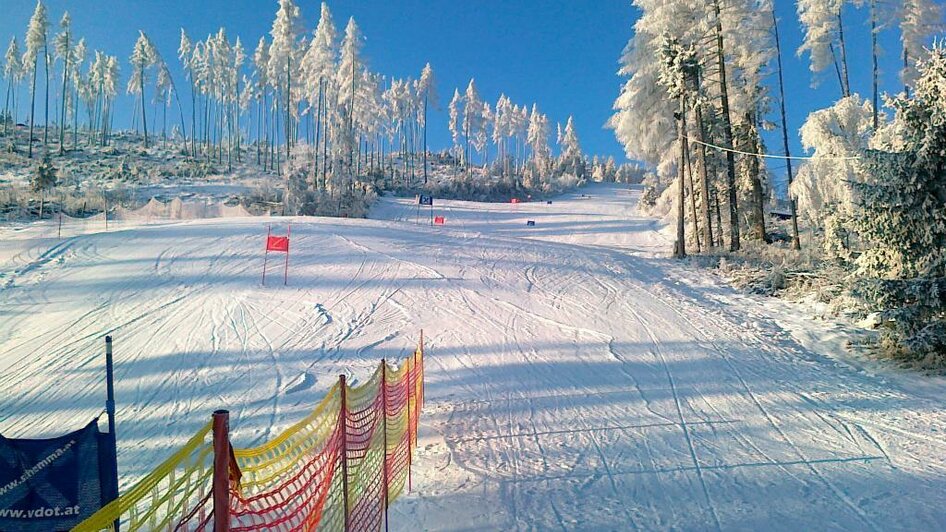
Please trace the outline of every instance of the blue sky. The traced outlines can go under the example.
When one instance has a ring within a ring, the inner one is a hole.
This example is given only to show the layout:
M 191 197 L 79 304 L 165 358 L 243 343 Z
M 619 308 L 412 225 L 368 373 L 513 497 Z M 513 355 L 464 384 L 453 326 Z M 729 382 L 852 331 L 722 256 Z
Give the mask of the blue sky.
M 365 50 L 371 69 L 393 77 L 416 76 L 428 60 L 437 74 L 442 110 L 431 118 L 430 143 L 435 150 L 449 145 L 445 107 L 455 87 L 464 88 L 471 77 L 475 77 L 483 97 L 494 102 L 502 91 L 519 104 L 536 102 L 555 124 L 573 114 L 584 149 L 590 154 L 613 155 L 619 161 L 626 159 L 612 132 L 604 128 L 623 81 L 616 73 L 620 54 L 632 34 L 632 24 L 639 14 L 628 0 L 514 0 L 435 1 L 431 0 L 349 0 L 328 2 L 339 28 L 353 15 L 367 37 Z M 181 26 L 193 37 L 203 37 L 222 26 L 252 49 L 260 36 L 268 33 L 278 3 L 273 0 L 49 0 L 47 4 L 54 27 L 66 8 L 72 14 L 75 34 L 86 37 L 90 46 L 118 56 L 127 74 L 127 60 L 139 28 L 147 31 L 167 59 L 175 57 Z M 830 105 L 839 95 L 836 78 L 826 75 L 818 89 L 812 89 L 806 59 L 795 55 L 801 36 L 792 1 L 776 0 L 783 38 L 787 98 L 793 151 L 801 151 L 796 132 L 810 111 Z M 852 90 L 868 96 L 870 90 L 869 34 L 865 11 L 849 8 L 846 17 Z M 0 20 L 0 40 L 3 50 L 12 35 L 22 36 L 35 4 L 30 0 L 4 0 L 4 16 Z M 895 30 L 881 35 L 882 90 L 899 91 L 898 75 L 899 39 Z M 319 1 L 304 0 L 299 3 L 307 30 L 312 31 L 318 19 Z M 118 127 L 130 125 L 130 99 L 125 95 Z M 781 153 L 781 138 L 772 133 L 766 135 L 769 152 Z M 170 62 L 177 80 L 184 79 L 176 60 Z M 769 120 L 779 120 L 774 108 Z

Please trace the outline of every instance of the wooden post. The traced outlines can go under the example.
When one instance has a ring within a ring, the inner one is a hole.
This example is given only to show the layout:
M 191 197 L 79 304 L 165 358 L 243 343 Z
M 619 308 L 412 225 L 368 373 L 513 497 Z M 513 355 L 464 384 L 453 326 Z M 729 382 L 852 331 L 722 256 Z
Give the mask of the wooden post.
M 350 532 L 350 515 L 349 496 L 348 473 L 347 442 L 347 390 L 346 377 L 343 374 L 339 376 L 341 399 L 341 403 L 339 417 L 339 422 L 341 425 L 341 457 L 343 488 L 344 514 L 344 525 L 345 532 Z
M 115 412 L 114 385 L 113 356 L 113 347 L 112 338 L 110 335 L 105 337 L 106 347 L 106 378 L 107 392 L 106 409 L 110 439 L 111 451 L 113 455 L 112 466 L 112 476 L 116 491 L 118 487 L 117 444 Z M 117 518 L 113 524 L 115 532 L 119 530 L 119 521 Z
M 384 522 L 385 532 L 388 532 L 389 523 L 388 519 L 389 499 L 389 477 L 387 423 L 388 411 L 386 385 L 386 360 L 382 358 L 381 365 L 382 378 L 381 383 L 382 405 L 383 454 L 383 477 L 384 499 Z
M 229 521 L 230 461 L 229 422 L 229 412 L 225 410 L 218 410 L 213 413 L 213 448 L 214 452 L 212 493 L 214 522 L 214 532 L 229 532 Z

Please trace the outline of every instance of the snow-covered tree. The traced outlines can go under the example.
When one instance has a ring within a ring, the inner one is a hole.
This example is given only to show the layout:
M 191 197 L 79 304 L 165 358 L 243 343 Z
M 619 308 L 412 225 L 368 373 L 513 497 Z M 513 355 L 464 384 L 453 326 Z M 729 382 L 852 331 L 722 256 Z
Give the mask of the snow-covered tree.
M 343 160 L 347 165 L 352 166 L 354 161 L 355 141 L 354 119 L 356 100 L 356 87 L 359 76 L 358 69 L 365 69 L 361 56 L 361 51 L 363 44 L 363 37 L 357 24 L 352 16 L 347 23 L 343 40 L 341 46 L 341 54 L 336 75 L 337 100 L 336 104 L 339 112 L 344 114 L 346 126 L 346 134 L 341 136 L 342 144 L 339 148 L 343 150 L 344 156 Z
M 864 242 L 863 251 L 856 259 L 856 292 L 870 309 L 881 312 L 882 322 L 888 329 L 885 346 L 895 353 L 927 367 L 946 368 L 946 179 L 946 46 L 936 45 L 926 60 L 918 62 L 914 94 L 912 98 L 901 96 L 889 103 L 896 111 L 895 125 L 899 138 L 882 146 L 883 150 L 868 152 L 866 167 L 868 177 L 864 182 L 854 183 L 858 213 L 852 224 Z
M 459 150 L 461 145 L 460 114 L 460 107 L 463 101 L 458 89 L 456 89 L 448 107 L 449 117 L 449 124 L 448 126 L 450 131 L 454 149 L 455 151 Z
M 584 155 L 575 129 L 573 117 L 569 116 L 565 127 L 560 136 L 560 140 L 561 152 L 559 160 L 559 164 L 562 172 L 569 173 L 579 178 L 583 178 L 585 173 Z
M 466 160 L 470 162 L 472 153 L 471 148 L 478 152 L 482 151 L 486 144 L 487 135 L 487 131 L 485 127 L 485 122 L 483 102 L 475 85 L 474 79 L 471 79 L 465 92 L 463 100 L 464 105 L 463 112 L 463 121 L 462 125 L 467 145 L 466 152 Z
M 22 66 L 20 53 L 18 44 L 16 37 L 12 37 L 5 54 L 4 61 L 3 76 L 7 83 L 6 97 L 5 101 L 3 121 L 3 131 L 6 135 L 8 131 L 8 124 L 15 129 L 17 120 L 16 105 L 16 100 L 17 90 L 22 74 Z
M 308 97 L 310 109 L 314 101 L 316 109 L 316 125 L 315 148 L 313 160 L 315 174 L 318 174 L 319 147 L 322 146 L 323 153 L 322 182 L 323 187 L 327 169 L 325 153 L 328 138 L 327 125 L 329 94 L 333 93 L 335 66 L 335 60 L 338 54 L 337 47 L 337 32 L 327 3 L 322 2 L 319 21 L 303 60 L 302 69 L 305 89 Z
M 851 95 L 846 57 L 846 44 L 844 40 L 842 18 L 842 7 L 849 0 L 798 0 L 797 6 L 798 14 L 804 33 L 803 41 L 798 50 L 799 57 L 808 52 L 810 59 L 810 70 L 817 75 L 832 66 L 835 70 L 839 81 L 842 98 Z
M 417 86 L 417 90 L 423 102 L 423 110 L 419 117 L 419 122 L 423 129 L 423 144 L 424 154 L 423 158 L 424 170 L 424 184 L 428 182 L 428 173 L 427 155 L 428 151 L 427 136 L 427 119 L 428 107 L 432 105 L 436 106 L 438 102 L 438 96 L 436 88 L 436 84 L 431 64 L 427 63 L 421 73 Z
M 148 149 L 147 115 L 145 105 L 145 92 L 146 78 L 150 69 L 157 64 L 158 58 L 156 51 L 150 40 L 143 31 L 139 31 L 139 35 L 128 62 L 132 65 L 132 72 L 127 85 L 127 93 L 135 94 L 141 103 L 141 116 L 144 134 L 144 147 Z
M 933 0 L 902 0 L 902 7 L 899 16 L 901 35 L 903 67 L 901 78 L 908 92 L 917 76 L 916 62 L 927 44 L 929 38 L 944 29 L 944 14 L 946 7 L 941 1 Z
M 854 198 L 851 183 L 863 180 L 863 168 L 856 160 L 869 146 L 873 132 L 873 110 L 871 104 L 856 95 L 839 100 L 833 107 L 811 113 L 801 129 L 801 140 L 805 149 L 813 152 L 813 159 L 802 165 L 792 186 L 792 193 L 797 197 L 799 210 L 815 227 L 825 227 L 825 249 L 830 257 L 846 260 L 850 258 L 850 221 L 853 215 Z
M 59 133 L 59 153 L 64 154 L 65 139 L 66 119 L 68 109 L 68 105 L 71 101 L 69 97 L 70 92 L 67 85 L 71 77 L 71 69 L 75 67 L 72 61 L 73 43 L 71 24 L 71 18 L 67 10 L 63 15 L 59 25 L 61 30 L 56 36 L 54 42 L 54 49 L 56 58 L 63 62 L 62 72 L 63 70 L 61 90 L 61 113 Z
M 266 166 L 265 161 L 262 157 L 261 146 L 263 138 L 267 139 L 268 149 L 271 144 L 269 137 L 268 103 L 267 92 L 270 85 L 268 76 L 269 46 L 265 37 L 261 37 L 255 50 L 253 56 L 254 76 L 256 81 L 257 113 L 257 163 Z M 267 157 L 270 150 L 266 150 Z
M 291 146 L 292 115 L 294 78 L 296 78 L 300 67 L 292 62 L 297 53 L 298 38 L 301 33 L 299 7 L 291 0 L 279 0 L 279 6 L 270 33 L 272 40 L 268 53 L 267 76 L 284 108 L 286 156 L 289 157 Z
M 528 132 L 528 136 L 527 140 L 532 152 L 532 170 L 533 174 L 531 179 L 533 187 L 549 177 L 550 160 L 551 154 L 548 143 L 549 129 L 549 124 L 548 117 L 539 112 L 536 104 L 533 105 L 529 120 Z
M 39 0 L 28 24 L 26 39 L 26 51 L 23 61 L 23 65 L 32 65 L 30 125 L 28 156 L 32 159 L 33 147 L 33 132 L 35 125 L 35 94 L 39 52 L 42 48 L 46 75 L 46 133 L 44 137 L 44 145 L 48 139 L 48 85 L 49 73 L 48 30 L 49 26 L 46 7 Z

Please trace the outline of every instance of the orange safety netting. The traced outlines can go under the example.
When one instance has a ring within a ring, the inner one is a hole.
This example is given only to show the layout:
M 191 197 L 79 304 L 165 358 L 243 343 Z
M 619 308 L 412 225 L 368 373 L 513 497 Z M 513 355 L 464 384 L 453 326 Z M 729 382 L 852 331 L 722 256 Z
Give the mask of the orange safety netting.
M 232 531 L 283 530 L 377 530 L 384 527 L 387 507 L 410 485 L 411 453 L 416 446 L 419 414 L 423 404 L 423 339 L 418 349 L 395 369 L 383 361 L 368 381 L 352 388 L 341 378 L 309 415 L 266 444 L 254 448 L 232 449 L 229 519 Z M 120 497 L 79 525 L 75 530 L 92 531 L 113 529 L 118 522 L 122 531 L 147 530 L 208 530 L 214 527 L 213 488 L 213 452 L 211 424 L 206 425 L 176 454 Z

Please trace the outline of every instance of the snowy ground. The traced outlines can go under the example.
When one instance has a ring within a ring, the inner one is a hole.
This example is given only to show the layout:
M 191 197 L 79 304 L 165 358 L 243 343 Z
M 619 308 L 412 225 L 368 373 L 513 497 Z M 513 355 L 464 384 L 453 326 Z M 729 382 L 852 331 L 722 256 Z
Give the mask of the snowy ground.
M 395 359 L 410 352 L 422 327 L 427 337 L 427 400 L 414 472 L 414 492 L 394 505 L 391 524 L 402 530 L 621 529 L 946 529 L 946 382 L 856 363 L 840 352 L 816 353 L 801 345 L 823 346 L 824 329 L 801 318 L 803 310 L 736 293 L 706 275 L 660 257 L 669 247 L 665 227 L 632 214 L 638 191 L 598 185 L 547 204 L 477 204 L 438 201 L 435 214 L 447 217 L 443 229 L 416 223 L 417 209 L 409 200 L 383 199 L 370 220 L 295 219 L 289 288 L 279 286 L 279 260 L 273 261 L 269 287 L 259 287 L 262 239 L 268 219 L 217 219 L 81 234 L 58 241 L 46 226 L 0 230 L 0 432 L 9 436 L 47 436 L 80 426 L 103 408 L 102 335 L 115 335 L 121 473 L 125 487 L 168 455 L 220 407 L 230 408 L 236 444 L 244 447 L 272 436 L 304 414 L 341 371 L 364 378 L 380 357 Z

